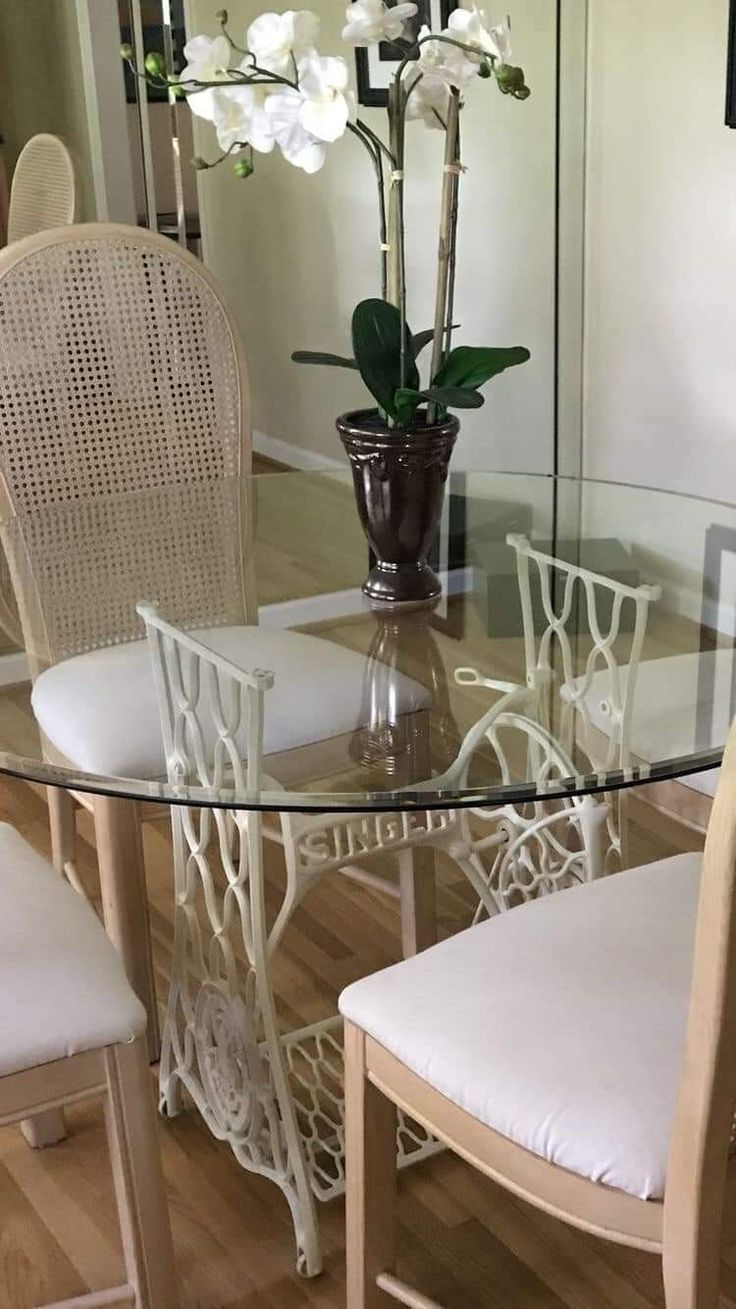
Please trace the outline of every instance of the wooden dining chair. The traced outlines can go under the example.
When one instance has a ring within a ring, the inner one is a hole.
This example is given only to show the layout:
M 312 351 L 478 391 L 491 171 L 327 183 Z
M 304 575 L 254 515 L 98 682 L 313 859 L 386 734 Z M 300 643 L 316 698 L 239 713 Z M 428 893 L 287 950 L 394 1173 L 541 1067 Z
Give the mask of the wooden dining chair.
M 103 1099 L 125 1264 L 126 1283 L 109 1289 L 97 1290 L 57 1303 L 57 1309 L 91 1309 L 95 1306 L 128 1304 L 138 1309 L 176 1309 L 178 1300 L 165 1187 L 161 1169 L 145 1041 L 145 1010 L 132 991 L 116 954 L 92 910 L 9 825 L 0 823 L 0 1126 L 89 1099 Z M 13 1260 L 4 1260 L 3 1275 L 7 1274 Z M 9 1303 L 0 1285 L 0 1302 Z
M 48 133 L 39 133 L 28 140 L 18 156 L 12 178 L 7 223 L 7 241 L 14 242 L 39 232 L 74 223 L 76 210 L 76 182 L 73 162 L 68 148 L 60 138 Z
M 381 1309 L 396 1301 L 416 1309 L 437 1309 L 436 1303 L 397 1276 L 395 1232 L 396 1183 L 393 1146 L 396 1108 L 408 1113 L 466 1161 L 523 1200 L 589 1233 L 661 1256 L 667 1309 L 718 1309 L 719 1261 L 724 1198 L 736 1092 L 736 726 L 731 732 L 703 855 L 686 853 L 526 904 L 346 989 L 339 1003 L 346 1022 L 347 1206 L 348 1309 Z
M 191 486 L 250 469 L 250 393 L 244 354 L 231 314 L 206 268 L 176 244 L 148 230 L 110 224 L 86 224 L 37 233 L 0 251 L 0 496 L 3 514 L 24 516 L 89 499 L 138 492 L 168 482 Z M 106 927 L 122 954 L 134 989 L 147 1006 L 149 1050 L 157 1056 L 158 1036 L 139 809 L 135 802 L 50 789 L 48 793 L 54 864 L 74 879 L 75 801 L 93 813 Z M 72 582 L 61 605 L 52 585 L 40 598 L 43 609 L 29 618 L 23 584 L 15 589 L 35 688 L 62 659 L 141 638 L 132 600 L 128 611 L 95 586 L 100 577 L 93 564 L 82 579 L 82 560 L 57 560 Z M 115 723 L 102 722 L 94 707 L 62 685 L 58 692 L 66 728 L 54 742 L 37 712 L 48 760 L 94 771 L 98 752 L 115 732 Z M 248 596 L 238 596 L 237 618 L 242 622 Z M 175 560 L 160 559 L 171 583 Z M 190 580 L 181 577 L 178 596 L 190 590 Z M 130 562 L 120 558 L 119 572 Z
M 21 239 L 37 232 L 74 223 L 76 210 L 76 182 L 73 162 L 69 150 L 61 139 L 51 134 L 41 133 L 31 138 L 22 149 L 17 159 L 10 190 L 6 223 L 0 223 L 0 244 Z M 22 647 L 23 638 L 5 556 L 0 551 L 0 626 L 13 644 Z M 2 206 L 2 185 L 0 185 L 0 210 Z
M 244 666 L 270 667 L 278 677 L 278 698 L 265 729 L 265 750 L 272 755 L 353 731 L 364 685 L 365 657 L 355 651 L 299 632 L 259 628 L 251 550 L 251 504 L 239 476 L 251 469 L 250 391 L 244 352 L 231 312 L 207 269 L 174 242 L 142 228 L 88 223 L 39 234 L 0 252 L 0 517 L 33 678 L 32 704 L 48 761 L 93 774 L 160 781 L 166 770 L 152 670 L 136 602 L 153 593 L 173 623 L 218 642 Z M 142 843 L 141 818 L 161 808 L 125 799 L 52 789 L 48 792 L 54 864 L 79 887 L 75 866 L 75 803 L 93 813 L 105 924 L 122 954 L 133 986 L 148 1008 L 151 1058 L 159 1049 Z M 426 691 L 410 678 L 396 678 L 397 705 L 410 713 L 426 704 Z M 278 821 L 267 834 L 281 841 Z

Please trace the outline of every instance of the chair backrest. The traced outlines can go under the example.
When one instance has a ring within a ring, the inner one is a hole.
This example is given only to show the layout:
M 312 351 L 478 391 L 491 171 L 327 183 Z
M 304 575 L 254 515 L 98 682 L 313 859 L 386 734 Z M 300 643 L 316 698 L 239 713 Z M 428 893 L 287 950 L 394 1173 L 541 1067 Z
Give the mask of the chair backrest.
M 75 223 L 76 189 L 74 168 L 71 156 L 64 142 L 54 135 L 42 133 L 31 138 L 22 149 L 17 160 L 12 180 L 7 225 L 7 241 L 14 242 L 45 230 Z
M 217 286 L 202 264 L 176 243 L 145 229 L 109 224 L 84 224 L 39 234 L 0 253 L 0 469 L 13 513 L 29 512 L 52 503 L 167 484 L 201 481 L 248 471 L 250 464 L 250 410 L 247 368 L 235 324 Z
M 250 471 L 250 396 L 245 358 L 233 318 L 216 284 L 200 262 L 172 241 L 142 228 L 88 223 L 41 234 L 0 252 L 0 503 L 0 513 L 28 519 L 24 539 L 35 548 L 21 567 L 36 583 L 34 631 L 24 631 L 40 665 L 82 650 L 141 636 L 133 606 L 143 593 L 154 593 L 181 625 L 247 621 L 248 614 L 217 602 L 211 619 L 202 603 L 195 615 L 186 599 L 194 576 L 224 568 L 242 547 L 242 515 L 237 524 L 240 537 L 222 538 L 230 519 L 218 525 L 216 543 L 205 532 L 199 559 L 191 523 L 172 512 L 160 526 L 169 536 L 152 543 L 151 509 L 142 493 L 153 488 L 179 488 L 194 503 L 197 489 Z M 124 614 L 103 604 L 90 536 L 86 575 L 80 559 L 65 562 L 76 588 L 63 609 L 58 603 L 60 547 L 69 550 L 75 535 L 63 525 L 64 513 L 74 516 L 83 504 L 106 500 L 123 539 L 127 552 L 120 565 L 130 579 L 130 588 L 116 582 L 119 594 L 130 603 Z M 31 529 L 30 517 L 43 509 L 46 522 Z M 42 626 L 48 639 L 46 651 L 37 643 Z M 217 545 L 219 558 L 204 558 Z
M 523 626 L 527 684 L 538 692 L 538 710 L 570 755 L 580 748 L 595 769 L 606 770 L 627 765 L 630 740 L 630 727 L 639 665 L 650 605 L 660 597 L 660 588 L 646 584 L 634 587 L 535 549 L 525 536 L 511 533 L 506 539 L 516 553 Z M 604 671 L 605 712 L 609 728 L 605 734 L 592 730 L 589 709 L 594 676 Z
M 694 1250 L 704 1233 L 717 1269 L 719 1222 L 736 1102 L 736 722 L 729 737 L 706 838 L 696 932 L 689 1014 L 667 1173 L 665 1200 L 665 1228 L 671 1247 Z

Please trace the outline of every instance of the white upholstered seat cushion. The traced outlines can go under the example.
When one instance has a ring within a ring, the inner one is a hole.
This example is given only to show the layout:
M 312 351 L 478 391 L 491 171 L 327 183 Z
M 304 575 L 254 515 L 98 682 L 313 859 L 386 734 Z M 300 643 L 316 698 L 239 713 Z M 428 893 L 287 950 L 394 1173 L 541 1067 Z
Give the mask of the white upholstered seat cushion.
M 340 999 L 340 1011 L 439 1092 L 491 1128 L 543 1158 L 590 1179 L 644 1198 L 662 1197 L 688 1005 L 701 856 L 684 854 L 527 903 L 455 936 L 425 952 L 348 987 Z
M 32 692 L 33 711 L 45 736 L 75 767 L 89 772 L 148 779 L 165 775 L 166 768 L 150 651 L 146 641 L 137 641 L 75 656 L 49 668 L 38 677 Z M 264 668 L 275 673 L 274 687 L 267 693 L 264 732 L 264 753 L 268 755 L 348 733 L 363 723 L 365 657 L 330 641 L 286 630 L 246 626 L 198 630 L 191 635 L 244 669 Z M 427 690 L 409 677 L 396 674 L 396 702 L 399 714 L 416 710 L 429 703 Z
M 146 1012 L 128 984 L 121 962 L 90 905 L 67 884 L 8 824 L 0 824 L 0 1077 L 88 1050 L 131 1041 L 146 1028 Z
M 731 704 L 731 680 L 734 654 L 731 648 L 693 653 L 689 653 L 641 661 L 638 666 L 629 747 L 635 758 L 651 763 L 692 754 L 700 742 L 699 724 L 701 716 L 715 739 L 726 740 L 732 717 Z M 584 703 L 592 725 L 605 735 L 611 735 L 611 721 L 609 714 L 611 679 L 607 669 L 601 667 L 592 678 Z M 682 784 L 711 797 L 715 794 L 719 770 L 712 769 L 681 777 Z M 622 669 L 622 694 L 626 683 L 627 669 Z

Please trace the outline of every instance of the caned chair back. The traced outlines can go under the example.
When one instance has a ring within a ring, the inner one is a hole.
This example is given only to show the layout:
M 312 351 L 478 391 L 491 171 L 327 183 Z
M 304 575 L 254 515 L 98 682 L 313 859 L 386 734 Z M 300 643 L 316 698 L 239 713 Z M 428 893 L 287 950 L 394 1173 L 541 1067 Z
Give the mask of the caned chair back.
M 15 517 L 9 550 L 26 642 L 36 669 L 78 652 L 141 637 L 144 627 L 136 620 L 135 602 L 152 593 L 182 627 L 251 621 L 242 555 L 248 512 L 236 485 L 239 474 L 250 471 L 250 394 L 244 354 L 231 313 L 215 283 L 200 262 L 170 240 L 141 228 L 88 223 L 34 236 L 0 253 L 0 499 L 3 518 Z
M 19 153 L 12 180 L 8 215 L 7 242 L 14 242 L 43 231 L 75 223 L 76 189 L 74 168 L 71 156 L 64 142 L 54 135 L 42 133 L 31 138 Z

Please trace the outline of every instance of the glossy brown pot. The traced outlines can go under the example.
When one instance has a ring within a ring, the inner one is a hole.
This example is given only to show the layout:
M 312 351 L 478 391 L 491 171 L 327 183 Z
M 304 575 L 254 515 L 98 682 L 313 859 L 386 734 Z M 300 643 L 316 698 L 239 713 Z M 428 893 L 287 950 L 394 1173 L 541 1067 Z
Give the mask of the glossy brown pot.
M 361 589 L 372 601 L 386 605 L 430 602 L 442 593 L 439 579 L 426 561 L 438 529 L 451 453 L 459 431 L 459 421 L 452 415 L 438 423 L 428 423 L 423 415 L 412 429 L 387 427 L 375 410 L 359 410 L 339 417 L 337 428 L 350 460 L 360 521 L 376 561 Z

